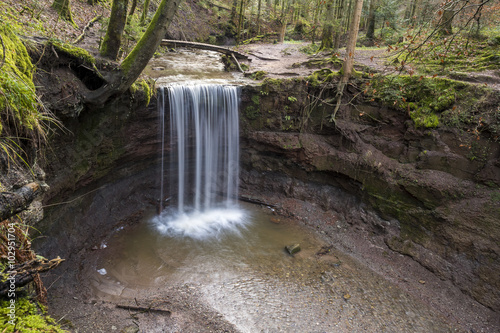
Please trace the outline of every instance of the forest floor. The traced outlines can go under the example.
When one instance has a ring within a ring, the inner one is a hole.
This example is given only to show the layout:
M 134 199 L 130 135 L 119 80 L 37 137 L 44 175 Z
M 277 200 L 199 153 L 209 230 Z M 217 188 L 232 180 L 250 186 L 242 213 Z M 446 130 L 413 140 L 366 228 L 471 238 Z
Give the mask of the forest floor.
M 238 50 L 247 53 L 251 59 L 249 72 L 263 71 L 267 73 L 267 77 L 279 78 L 280 77 L 307 76 L 320 68 L 316 67 L 312 68 L 308 68 L 304 64 L 311 60 L 328 58 L 332 56 L 332 51 L 321 52 L 313 55 L 309 55 L 301 50 L 311 44 L 308 42 L 286 42 L 281 44 L 250 44 L 237 47 Z M 387 73 L 390 69 L 385 63 L 388 56 L 385 49 L 377 48 L 356 49 L 355 58 L 356 66 L 359 70 L 362 67 L 371 69 L 375 72 Z M 339 60 L 344 58 L 345 49 L 341 49 L 336 53 Z

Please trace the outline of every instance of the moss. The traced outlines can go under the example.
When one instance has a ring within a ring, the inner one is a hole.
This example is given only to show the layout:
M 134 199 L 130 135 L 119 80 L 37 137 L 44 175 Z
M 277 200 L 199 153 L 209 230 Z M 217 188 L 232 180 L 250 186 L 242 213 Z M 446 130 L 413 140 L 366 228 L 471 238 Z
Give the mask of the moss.
M 343 66 L 343 61 L 338 58 L 339 57 L 333 56 L 333 57 L 321 59 L 312 59 L 302 64 L 306 67 L 309 68 L 319 68 L 332 67 L 338 69 L 339 69 Z
M 458 112 L 459 109 L 470 109 L 477 100 L 474 96 L 480 96 L 486 93 L 482 88 L 466 83 L 444 78 L 431 78 L 414 76 L 401 75 L 397 76 L 377 76 L 370 83 L 370 88 L 365 91 L 367 94 L 371 95 L 373 100 L 376 100 L 387 106 L 398 109 L 408 114 L 414 122 L 417 127 L 437 127 L 442 122 L 448 124 L 450 123 L 448 119 L 450 111 Z
M 260 103 L 260 96 L 258 95 L 253 95 L 251 98 L 253 103 L 258 106 Z
M 154 84 L 152 83 L 142 79 L 139 80 L 133 83 L 129 89 L 132 95 L 134 96 L 138 94 L 143 94 L 145 99 L 146 105 L 146 106 L 149 105 L 151 98 L 155 92 L 156 91 L 150 87 Z
M 316 87 L 324 83 L 332 81 L 334 78 L 339 77 L 340 73 L 327 68 L 322 69 L 314 72 L 309 76 L 305 79 L 311 86 Z
M 41 332 L 62 333 L 66 332 L 59 327 L 56 323 L 55 320 L 43 313 L 45 310 L 39 306 L 25 298 L 17 298 L 15 303 L 15 332 L 25 333 L 32 332 Z M 9 300 L 0 300 L 0 332 L 14 332 L 14 327 L 8 322 L 12 319 L 8 316 L 11 310 L 9 307 L 11 305 Z
M 8 127 L 18 135 L 30 137 L 35 136 L 39 133 L 43 132 L 41 124 L 45 116 L 38 111 L 39 104 L 37 98 L 33 81 L 33 77 L 34 67 L 31 61 L 25 46 L 7 24 L 0 24 L 0 34 L 5 45 L 6 55 L 0 48 L 0 58 L 5 58 L 5 62 L 0 72 L 0 112 L 1 116 L 0 127 L 0 134 Z
M 257 109 L 253 106 L 247 106 L 245 109 L 245 115 L 248 119 L 253 120 L 257 119 L 259 114 L 259 110 Z
M 59 51 L 67 54 L 75 58 L 84 60 L 86 62 L 90 64 L 94 64 L 96 63 L 96 59 L 87 51 L 83 49 L 70 44 L 55 40 L 54 41 L 53 39 L 48 42 L 49 46 L 53 46 L 55 49 Z
M 257 71 L 253 73 L 249 76 L 253 79 L 256 80 L 262 80 L 268 73 L 264 71 Z

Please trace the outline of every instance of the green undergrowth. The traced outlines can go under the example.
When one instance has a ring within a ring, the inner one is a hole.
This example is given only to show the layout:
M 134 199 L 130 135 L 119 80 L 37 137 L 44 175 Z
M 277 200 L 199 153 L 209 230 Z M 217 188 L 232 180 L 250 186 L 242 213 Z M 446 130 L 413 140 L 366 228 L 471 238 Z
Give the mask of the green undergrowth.
M 416 127 L 433 128 L 442 125 L 455 126 L 459 127 L 467 122 L 468 118 L 472 117 L 476 111 L 476 105 L 481 97 L 488 94 L 488 88 L 478 87 L 467 83 L 441 78 L 433 78 L 403 75 L 377 76 L 368 84 L 365 92 L 375 100 L 387 106 L 395 108 L 407 113 L 413 121 Z
M 316 87 L 324 83 L 329 82 L 333 80 L 333 78 L 338 77 L 340 76 L 339 72 L 326 68 L 324 68 L 314 72 L 309 76 L 305 79 L 311 86 Z
M 459 71 L 464 72 L 479 72 L 487 70 L 496 70 L 500 69 L 500 41 L 498 37 L 484 38 L 479 39 L 475 38 L 469 38 L 462 36 L 458 36 L 454 38 L 450 37 L 448 39 L 442 37 L 438 40 L 430 41 L 423 45 L 417 50 L 411 53 L 407 51 L 400 52 L 394 48 L 393 51 L 394 55 L 389 59 L 392 61 L 411 63 L 417 71 L 425 74 L 446 73 Z M 399 50 L 406 45 L 401 44 Z
M 43 116 L 38 110 L 39 104 L 35 91 L 33 80 L 34 67 L 31 61 L 25 46 L 7 24 L 0 24 L 0 34 L 6 51 L 0 50 L 0 58 L 3 63 L 0 73 L 0 113 L 1 117 L 0 126 L 0 135 L 5 135 L 8 131 L 24 135 L 35 132 L 41 131 L 41 123 Z
M 26 298 L 22 297 L 16 299 L 15 306 L 15 311 L 14 326 L 9 322 L 14 317 L 8 317 L 12 307 L 9 300 L 0 300 L 0 332 L 12 332 L 27 333 L 36 332 L 59 333 L 68 332 L 60 328 L 57 324 L 54 319 L 47 315 L 44 307 L 34 301 L 31 301 Z

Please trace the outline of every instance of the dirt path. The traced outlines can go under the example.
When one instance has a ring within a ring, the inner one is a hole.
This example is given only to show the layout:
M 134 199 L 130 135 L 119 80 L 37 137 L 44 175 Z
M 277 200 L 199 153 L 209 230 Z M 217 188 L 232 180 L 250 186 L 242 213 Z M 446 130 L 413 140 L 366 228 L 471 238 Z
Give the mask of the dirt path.
M 285 43 L 281 44 L 251 44 L 238 47 L 238 50 L 248 53 L 251 59 L 249 72 L 264 71 L 268 73 L 267 77 L 285 77 L 306 76 L 311 74 L 319 68 L 306 68 L 303 64 L 309 60 L 318 59 L 329 57 L 332 54 L 324 51 L 314 55 L 309 55 L 300 50 L 311 44 L 307 42 L 301 43 Z M 362 49 L 356 51 L 355 58 L 357 68 L 366 67 L 370 67 L 376 72 L 386 72 L 390 69 L 384 64 L 386 55 L 385 49 Z M 338 55 L 339 59 L 343 59 L 345 50 L 339 50 Z

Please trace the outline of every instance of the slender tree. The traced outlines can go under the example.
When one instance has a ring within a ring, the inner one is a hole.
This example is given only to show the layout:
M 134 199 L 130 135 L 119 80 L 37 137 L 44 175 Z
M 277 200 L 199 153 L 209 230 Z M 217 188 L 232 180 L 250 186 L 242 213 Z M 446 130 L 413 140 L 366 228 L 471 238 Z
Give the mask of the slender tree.
M 130 18 L 135 12 L 137 5 L 137 0 L 132 0 L 131 9 L 130 7 L 129 16 Z
M 258 0 L 257 19 L 257 35 L 261 35 L 260 34 L 261 25 L 260 27 L 261 16 L 261 6 L 262 0 Z
M 363 0 L 356 0 L 354 5 L 352 17 L 350 21 L 348 41 L 347 40 L 346 52 L 344 61 L 342 69 L 342 76 L 339 82 L 337 89 L 337 102 L 334 111 L 331 116 L 331 121 L 335 121 L 335 117 L 340 105 L 344 90 L 351 75 L 353 70 L 354 58 L 355 49 L 358 35 L 361 16 L 363 4 Z
M 101 55 L 112 60 L 116 60 L 117 59 L 121 44 L 121 38 L 126 24 L 127 18 L 127 14 L 128 0 L 113 0 L 110 18 L 106 34 L 102 43 L 100 51 Z
M 373 43 L 375 28 L 376 19 L 375 14 L 376 5 L 377 0 L 370 0 L 369 11 L 368 17 L 367 20 L 367 27 L 366 38 L 372 42 Z
M 146 24 L 147 14 L 148 16 L 150 0 L 145 0 L 143 8 L 143 10 L 140 21 L 140 25 L 142 26 Z

